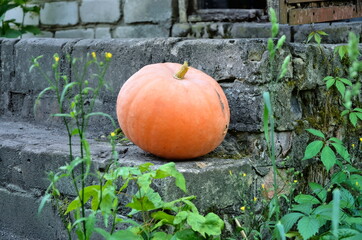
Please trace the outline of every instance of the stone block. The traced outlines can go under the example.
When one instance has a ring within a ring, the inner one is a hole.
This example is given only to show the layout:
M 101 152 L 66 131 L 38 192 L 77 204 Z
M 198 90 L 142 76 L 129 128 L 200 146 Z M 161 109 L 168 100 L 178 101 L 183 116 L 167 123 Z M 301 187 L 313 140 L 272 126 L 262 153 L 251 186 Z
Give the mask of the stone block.
M 5 20 L 15 19 L 15 22 L 20 23 L 23 21 L 23 14 L 24 16 L 23 10 L 19 7 L 15 8 L 14 8 L 6 12 L 5 16 Z M 32 13 L 27 13 L 25 16 L 24 21 L 24 25 L 39 25 L 39 15 Z M 33 5 L 29 5 L 29 7 L 31 6 Z
M 311 33 L 317 31 L 323 31 L 329 35 L 325 36 L 321 36 L 321 44 L 329 43 L 327 44 L 348 43 L 348 35 L 351 31 L 358 35 L 362 34 L 361 26 L 361 22 L 352 22 L 348 23 L 344 22 L 337 22 L 332 24 L 326 23 L 319 23 L 311 25 L 302 25 L 294 26 L 294 42 L 307 42 L 308 36 Z M 313 37 L 309 42 L 313 44 L 317 44 L 316 43 Z
M 120 19 L 121 15 L 120 4 L 120 0 L 83 0 L 80 6 L 80 18 L 83 23 L 112 23 L 116 22 Z
M 271 24 L 269 23 L 256 23 L 252 24 L 248 23 L 233 23 L 230 32 L 230 36 L 233 38 L 267 38 L 271 37 Z M 285 34 L 287 41 L 291 41 L 291 27 L 288 25 L 284 24 L 280 24 L 279 27 L 279 37 Z
M 164 21 L 170 22 L 172 18 L 173 12 L 173 0 L 126 0 L 124 4 L 124 19 L 125 23 L 149 22 L 155 23 L 162 22 L 166 22 Z
M 94 29 L 93 29 L 87 28 L 89 29 L 73 29 L 56 31 L 55 34 L 55 38 L 78 38 L 85 39 L 94 38 Z
M 63 225 L 59 218 L 50 205 L 46 205 L 41 214 L 42 215 L 37 215 L 37 210 L 39 206 L 40 202 L 39 196 L 34 196 L 34 194 L 30 192 L 17 192 L 12 189 L 11 191 L 1 187 L 0 190 L 0 209 L 1 213 L 0 222 L 0 230 L 7 230 L 17 234 L 14 237 L 14 234 L 9 235 L 17 240 L 24 239 L 28 239 L 32 240 L 39 239 L 67 239 L 67 234 L 63 227 Z M 13 239 L 5 235 L 1 235 L 3 239 Z
M 96 28 L 95 29 L 95 38 L 98 39 L 108 39 L 112 38 L 111 35 L 110 28 L 108 27 L 98 27 Z
M 113 33 L 113 37 L 116 38 L 147 38 L 164 37 L 168 37 L 169 35 L 169 29 L 163 26 L 157 25 L 136 25 L 134 26 L 120 26 L 115 29 Z
M 53 38 L 54 36 L 53 32 L 46 31 L 42 31 L 40 34 L 36 35 L 35 35 L 31 33 L 26 33 L 22 35 L 22 37 L 23 39 L 28 38 Z
M 191 31 L 191 26 L 187 23 L 175 23 L 177 24 L 173 24 L 172 29 L 172 37 L 187 37 L 188 35 Z
M 68 2 L 55 2 L 45 3 L 44 7 L 45 8 L 41 9 L 40 16 L 40 20 L 41 24 L 48 25 L 59 25 L 63 26 L 70 25 L 74 25 L 78 23 L 79 22 L 78 7 L 78 3 L 74 1 L 70 1 Z

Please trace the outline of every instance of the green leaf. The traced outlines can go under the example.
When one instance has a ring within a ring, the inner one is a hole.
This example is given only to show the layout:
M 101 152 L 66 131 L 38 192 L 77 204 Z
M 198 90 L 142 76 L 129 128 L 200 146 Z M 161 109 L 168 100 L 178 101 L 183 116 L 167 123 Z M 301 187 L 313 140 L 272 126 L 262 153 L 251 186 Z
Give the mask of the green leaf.
M 333 137 L 332 137 L 328 140 L 331 141 L 332 141 L 339 144 L 339 145 L 343 145 L 343 143 L 340 139 Z
M 153 233 L 153 235 L 151 239 L 152 240 L 170 240 L 172 237 L 172 235 L 164 233 L 165 232 L 155 232 L 157 233 Z
M 47 193 L 48 194 L 44 195 L 38 208 L 38 210 L 37 214 L 39 215 L 44 207 L 45 205 L 51 197 L 51 194 Z
M 331 144 L 335 149 L 336 151 L 345 161 L 350 162 L 350 156 L 348 152 L 347 148 L 345 148 L 342 144 L 338 143 L 331 143 Z
M 317 33 L 321 35 L 326 36 L 329 35 L 325 32 L 321 30 L 317 30 L 316 33 Z
M 327 81 L 326 84 L 327 90 L 331 87 L 332 87 L 336 80 L 335 79 L 331 79 Z
M 343 111 L 342 110 L 341 115 L 342 117 L 349 113 L 350 111 L 347 109 Z
M 169 214 L 162 211 L 156 211 L 158 212 L 153 212 L 151 215 L 154 219 L 159 220 L 165 220 L 166 223 L 172 224 L 174 222 L 175 218 L 175 216 Z
M 176 225 L 181 223 L 182 222 L 187 219 L 189 213 L 186 211 L 182 211 L 178 213 L 175 217 L 173 223 Z
M 92 112 L 94 113 L 90 113 L 85 116 L 85 119 L 87 119 L 92 116 L 102 116 L 108 118 L 111 122 L 114 128 L 118 127 L 117 126 L 113 118 L 108 114 L 101 112 Z
M 311 182 L 308 183 L 308 184 L 314 194 L 316 194 L 321 201 L 324 202 L 326 201 L 327 193 L 327 191 L 319 184 Z
M 352 174 L 350 177 L 350 181 L 352 185 L 359 189 L 361 192 L 362 190 L 362 176 L 357 174 Z
M 170 176 L 175 178 L 175 185 L 182 190 L 182 191 L 187 192 L 186 186 L 186 182 L 184 177 L 182 173 L 179 172 L 176 168 L 176 167 L 175 163 L 171 162 L 161 166 L 156 170 L 156 174 L 154 178 L 157 179 L 164 178 Z
M 349 114 L 349 119 L 351 123 L 354 127 L 356 127 L 358 118 L 357 119 L 357 114 L 354 112 L 353 112 Z
M 328 171 L 335 165 L 337 160 L 334 151 L 327 145 L 322 149 L 321 156 L 321 160 L 324 165 L 325 166 L 327 171 Z
M 322 138 L 325 139 L 325 135 L 319 130 L 313 129 L 306 129 L 306 131 L 307 131 L 314 135 Z
M 337 89 L 340 93 L 342 97 L 344 96 L 345 92 L 345 85 L 340 81 L 336 81 L 335 85 Z
M 349 80 L 345 78 L 340 78 L 338 77 L 337 79 L 347 85 L 352 86 L 352 82 Z
M 150 167 L 155 165 L 152 163 L 147 163 L 149 162 L 142 164 L 138 166 L 138 167 L 142 174 L 143 173 L 149 171 L 151 171 Z
M 347 179 L 346 173 L 342 172 L 339 172 L 335 173 L 333 176 L 332 174 L 331 183 L 334 184 L 340 184 L 346 181 Z
M 362 119 L 362 113 L 358 112 L 357 111 L 356 115 L 361 121 Z
M 195 232 L 191 229 L 187 229 L 176 232 L 176 234 L 170 239 L 173 240 L 203 240 L 204 238 L 203 239 L 200 235 L 199 237 L 196 232 Z
M 313 32 L 309 33 L 309 34 L 307 38 L 307 42 L 308 44 L 313 37 L 314 37 L 315 33 L 316 32 Z
M 205 234 L 210 235 L 214 235 L 219 236 L 224 225 L 224 223 L 220 218 L 220 217 L 213 213 L 209 213 L 204 217 L 201 215 L 197 213 L 189 213 L 187 219 L 187 223 L 191 226 L 193 230 L 199 232 L 203 237 L 207 237 L 206 236 Z
M 307 240 L 308 239 L 315 235 L 319 230 L 320 227 L 319 222 L 318 220 L 311 216 L 303 216 L 298 222 L 297 227 L 300 234 L 302 235 L 303 239 Z
M 285 232 L 289 232 L 297 221 L 303 216 L 304 216 L 304 214 L 296 212 L 292 212 L 292 213 L 287 214 L 282 217 L 281 219 L 281 223 L 283 224 L 285 231 Z
M 292 209 L 291 210 L 295 212 L 300 212 L 304 214 L 304 215 L 308 215 L 312 212 L 313 208 L 312 209 L 313 204 L 309 203 L 304 203 L 302 204 L 292 205 Z
M 314 33 L 314 38 L 317 44 L 320 45 L 321 41 L 321 37 L 317 32 L 315 35 Z
M 318 204 L 321 202 L 318 199 L 311 195 L 304 194 L 301 194 L 297 195 L 294 199 L 297 203 L 302 204 L 308 203 L 311 204 Z
M 35 35 L 37 35 L 41 33 L 41 31 L 38 27 L 30 25 L 22 27 L 22 31 L 29 32 Z
M 354 207 L 355 201 L 355 200 L 353 196 L 347 189 L 343 188 L 341 188 L 340 191 L 340 207 L 343 208 L 347 208 L 352 209 Z
M 314 157 L 319 153 L 323 146 L 323 141 L 317 140 L 312 142 L 307 145 L 304 156 L 302 160 L 304 160 L 309 159 Z
M 135 233 L 129 230 L 120 230 L 112 234 L 112 240 L 120 240 L 118 239 L 127 240 L 143 240 L 143 238 Z

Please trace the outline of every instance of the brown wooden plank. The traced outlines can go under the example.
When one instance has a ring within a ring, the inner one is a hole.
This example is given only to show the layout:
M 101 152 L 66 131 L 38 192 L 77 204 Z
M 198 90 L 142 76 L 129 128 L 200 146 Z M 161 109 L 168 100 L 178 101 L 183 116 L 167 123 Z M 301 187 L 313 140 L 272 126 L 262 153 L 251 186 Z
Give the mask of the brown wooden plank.
M 329 2 L 326 0 L 286 0 L 288 4 L 298 3 L 302 3 L 315 2 Z
M 288 12 L 289 22 L 290 25 L 304 24 L 333 21 L 337 20 L 354 18 L 358 17 L 362 17 L 362 12 L 357 12 L 354 4 L 349 6 L 338 6 L 330 7 L 316 8 L 296 9 L 292 9 Z
M 286 0 L 280 0 L 279 3 L 279 13 L 276 13 L 279 15 L 278 19 L 279 23 L 283 24 L 287 24 L 288 22 L 287 7 Z

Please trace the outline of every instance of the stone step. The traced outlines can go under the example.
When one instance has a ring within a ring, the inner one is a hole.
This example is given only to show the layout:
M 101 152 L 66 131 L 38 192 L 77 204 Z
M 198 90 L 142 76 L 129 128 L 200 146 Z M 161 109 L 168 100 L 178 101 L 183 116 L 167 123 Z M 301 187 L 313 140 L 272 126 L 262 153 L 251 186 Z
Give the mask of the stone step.
M 2 118 L 0 122 L 0 200 L 0 211 L 3 215 L 0 219 L 0 226 L 4 226 L 15 232 L 24 236 L 42 239 L 61 239 L 65 236 L 62 230 L 62 225 L 50 205 L 39 218 L 36 213 L 43 194 L 49 183 L 46 176 L 46 172 L 55 171 L 67 162 L 67 136 L 64 130 L 57 128 L 51 128 L 25 122 L 19 122 Z M 188 194 L 197 196 L 195 203 L 201 212 L 215 211 L 220 214 L 237 214 L 240 203 L 239 192 L 234 189 L 238 186 L 235 178 L 231 177 L 230 173 L 246 173 L 248 177 L 248 184 L 251 185 L 253 172 L 249 159 L 222 159 L 203 157 L 190 161 L 176 162 L 177 169 L 185 175 L 187 186 Z M 131 144 L 124 145 L 118 144 L 119 160 L 124 166 L 133 166 L 147 162 L 151 162 L 157 167 L 167 162 L 143 151 L 136 146 Z M 111 148 L 109 143 L 95 140 L 92 136 L 89 140 L 93 161 L 92 171 L 102 170 L 110 155 Z M 155 187 L 165 200 L 170 201 L 185 195 L 171 183 L 171 179 L 155 183 Z M 73 197 L 74 193 L 70 182 L 62 182 L 59 188 L 62 193 Z M 80 154 L 75 150 L 74 155 Z

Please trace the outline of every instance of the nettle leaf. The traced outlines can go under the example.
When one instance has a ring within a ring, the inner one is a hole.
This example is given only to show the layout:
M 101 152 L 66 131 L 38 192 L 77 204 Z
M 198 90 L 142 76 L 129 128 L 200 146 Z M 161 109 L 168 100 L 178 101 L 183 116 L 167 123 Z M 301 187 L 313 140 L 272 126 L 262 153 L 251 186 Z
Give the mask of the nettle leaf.
M 298 222 L 297 227 L 300 234 L 302 235 L 303 239 L 307 240 L 308 239 L 315 235 L 319 230 L 320 226 L 319 222 L 315 217 L 311 216 L 303 216 Z
M 324 165 L 328 171 L 335 165 L 337 160 L 334 152 L 327 144 L 323 149 L 321 153 L 321 160 Z
M 342 97 L 344 96 L 345 92 L 346 89 L 344 84 L 340 81 L 336 81 L 335 85 L 337 89 L 340 93 Z
M 308 203 L 311 204 L 319 204 L 320 202 L 317 198 L 311 195 L 304 194 L 301 194 L 297 195 L 294 199 L 297 203 L 302 204 Z
M 313 129 L 306 129 L 306 131 L 307 131 L 314 135 L 322 138 L 325 139 L 325 135 L 319 130 Z
M 291 210 L 295 212 L 300 212 L 304 214 L 304 215 L 308 215 L 312 212 L 313 208 L 313 204 L 311 203 L 304 203 L 302 204 L 292 205 L 292 209 Z
M 320 205 L 313 211 L 313 215 L 317 216 L 317 220 L 321 221 L 320 222 L 320 226 L 323 226 L 326 222 L 324 221 L 331 220 L 332 218 L 332 208 L 333 208 L 332 204 L 327 204 L 325 205 Z
M 341 194 L 340 205 L 341 208 L 353 208 L 355 201 L 354 197 L 353 196 L 347 189 L 343 188 L 341 188 L 340 191 Z
M 354 127 L 356 127 L 358 118 L 357 119 L 357 114 L 355 112 L 351 112 L 349 115 L 349 119 L 351 123 Z
M 324 144 L 323 141 L 317 140 L 312 142 L 307 145 L 304 156 L 302 160 L 304 160 L 312 158 L 316 156 L 321 150 Z
M 283 224 L 285 232 L 289 232 L 290 230 L 294 225 L 304 214 L 296 212 L 292 212 L 292 213 L 287 214 L 282 217 L 281 219 L 281 223 Z

